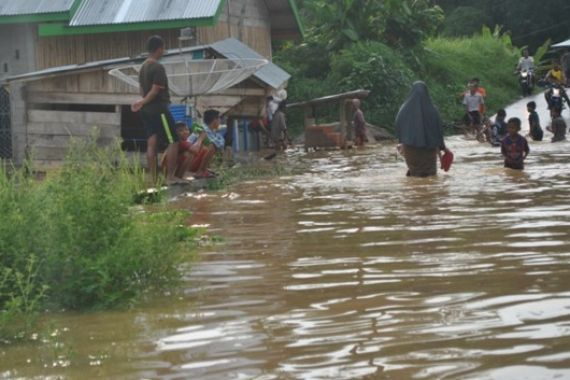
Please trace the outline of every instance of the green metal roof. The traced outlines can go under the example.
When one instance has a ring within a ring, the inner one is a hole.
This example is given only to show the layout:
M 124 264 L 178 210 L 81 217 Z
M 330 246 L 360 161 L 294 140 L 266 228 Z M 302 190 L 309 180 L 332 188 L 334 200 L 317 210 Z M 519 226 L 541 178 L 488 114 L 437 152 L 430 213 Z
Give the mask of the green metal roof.
M 120 32 L 182 28 L 193 26 L 215 26 L 227 0 L 116 0 L 112 1 L 94 0 L 0 0 L 0 24 L 25 23 L 39 23 L 39 35 L 43 37 L 99 33 Z M 295 0 L 277 0 L 282 3 L 278 8 L 287 9 L 288 17 L 287 25 L 291 25 L 303 35 L 304 31 Z
M 69 20 L 72 12 L 78 4 L 78 0 L 0 0 L 0 24 L 28 23 L 54 21 L 65 21 Z

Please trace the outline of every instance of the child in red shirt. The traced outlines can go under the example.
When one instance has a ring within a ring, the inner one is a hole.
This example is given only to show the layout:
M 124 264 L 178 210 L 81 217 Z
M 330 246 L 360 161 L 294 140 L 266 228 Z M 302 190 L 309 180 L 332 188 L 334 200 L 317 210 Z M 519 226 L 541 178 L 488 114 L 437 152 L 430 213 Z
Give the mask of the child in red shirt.
M 187 172 L 197 172 L 203 160 L 208 152 L 207 148 L 199 146 L 193 147 L 193 144 L 189 141 L 190 131 L 185 122 L 177 122 L 175 126 L 175 131 L 178 138 L 178 151 L 177 166 L 175 171 L 175 175 L 180 178 L 184 178 Z M 167 166 L 163 156 L 162 164 L 163 168 Z
M 521 120 L 518 118 L 510 118 L 507 124 L 507 130 L 508 134 L 502 141 L 501 149 L 504 160 L 504 167 L 517 170 L 524 170 L 524 162 L 530 151 L 527 140 L 518 133 L 521 129 Z

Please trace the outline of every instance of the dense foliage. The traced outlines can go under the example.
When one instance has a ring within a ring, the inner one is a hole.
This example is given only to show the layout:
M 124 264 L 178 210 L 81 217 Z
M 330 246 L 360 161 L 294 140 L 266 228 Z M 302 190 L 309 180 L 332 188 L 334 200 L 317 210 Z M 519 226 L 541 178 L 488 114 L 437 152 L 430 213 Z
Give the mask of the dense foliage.
M 44 309 L 58 310 L 63 309 L 80 310 L 112 307 L 130 302 L 147 290 L 167 285 L 178 277 L 177 265 L 193 244 L 196 231 L 185 226 L 187 215 L 158 208 L 156 212 L 148 213 L 141 208 L 134 208 L 134 196 L 143 188 L 142 171 L 131 167 L 117 149 L 98 150 L 93 144 L 76 143 L 61 171 L 43 181 L 38 181 L 27 176 L 25 170 L 12 173 L 0 172 L 0 205 L 2 217 L 0 221 L 0 335 L 6 337 L 25 328 L 35 313 Z
M 439 107 L 446 122 L 452 123 L 462 118 L 464 110 L 460 100 L 467 83 L 472 77 L 479 77 L 488 91 L 488 109 L 491 113 L 507 105 L 519 92 L 517 80 L 513 73 L 520 51 L 512 45 L 510 36 L 499 27 L 492 32 L 489 28 L 480 26 L 489 18 L 476 6 L 455 8 L 455 21 L 442 27 L 443 12 L 429 0 L 403 1 L 345 0 L 341 1 L 305 0 L 302 3 L 309 31 L 306 40 L 300 45 L 286 44 L 275 54 L 275 61 L 292 74 L 289 89 L 290 101 L 299 101 L 361 88 L 371 90 L 371 96 L 364 103 L 367 119 L 373 124 L 391 129 L 400 104 L 404 101 L 413 81 L 424 80 L 429 86 L 435 103 Z M 290 112 L 289 119 L 292 129 L 299 131 L 303 125 L 300 113 Z M 338 116 L 335 109 L 317 116 L 331 122 Z M 470 28 L 469 37 L 454 37 L 465 28 Z M 436 31 L 443 29 L 448 36 L 437 35 Z M 465 23 L 466 14 L 471 16 L 470 24 Z
M 533 0 L 438 0 L 436 1 L 445 11 L 447 16 L 444 30 L 451 31 L 457 36 L 469 36 L 474 32 L 479 30 L 483 24 L 501 26 L 512 35 L 513 41 L 518 46 L 530 46 L 533 51 L 541 45 L 548 39 L 557 42 L 570 38 L 570 32 L 568 28 L 568 21 L 570 17 L 570 3 L 566 0 L 551 0 L 544 2 Z M 465 12 L 464 6 L 472 10 L 477 9 L 478 13 Z
M 429 0 L 341 0 L 337 1 L 319 0 L 310 0 L 303 3 L 307 20 L 309 24 L 307 40 L 324 43 L 330 51 L 344 48 L 353 43 L 371 40 L 377 40 L 384 41 L 393 46 L 409 47 L 414 46 L 433 33 L 443 21 L 443 11 L 438 6 L 433 6 Z
M 468 79 L 476 77 L 480 78 L 482 86 L 487 90 L 488 95 L 486 99 L 488 112 L 491 116 L 499 109 L 507 106 L 519 95 L 518 78 L 512 74 L 519 57 L 519 50 L 512 47 L 510 37 L 497 33 L 493 34 L 486 27 L 481 34 L 468 38 L 437 38 L 426 41 L 425 68 L 422 75 L 431 91 L 432 96 L 444 119 L 448 123 L 459 120 L 464 115 L 464 108 L 461 104 L 462 95 L 466 88 L 465 84 Z
M 405 99 L 414 80 L 424 80 L 430 88 L 433 100 L 440 110 L 445 123 L 453 123 L 463 117 L 464 108 L 461 104 L 461 95 L 465 91 L 467 82 L 474 77 L 479 77 L 488 91 L 488 110 L 492 113 L 510 103 L 519 93 L 517 78 L 513 73 L 520 51 L 512 46 L 509 37 L 484 29 L 483 33 L 469 38 L 432 38 L 425 41 L 422 46 L 411 49 L 397 49 L 380 42 L 366 41 L 355 43 L 335 53 L 324 54 L 321 47 L 309 44 L 285 47 L 275 57 L 276 61 L 293 75 L 289 85 L 289 95 L 292 102 L 362 88 L 370 90 L 372 95 L 363 103 L 367 119 L 371 123 L 391 130 L 399 107 Z M 289 123 L 294 131 L 300 131 L 303 125 L 300 112 L 290 112 Z M 336 110 L 330 110 L 330 121 L 337 117 Z M 328 116 L 325 112 L 324 119 Z

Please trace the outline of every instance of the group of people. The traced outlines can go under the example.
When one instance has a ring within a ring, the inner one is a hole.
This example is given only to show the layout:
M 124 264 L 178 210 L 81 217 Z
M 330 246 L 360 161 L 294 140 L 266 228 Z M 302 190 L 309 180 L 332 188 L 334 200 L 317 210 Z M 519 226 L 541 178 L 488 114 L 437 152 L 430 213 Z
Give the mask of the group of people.
M 465 123 L 468 132 L 474 133 L 479 141 L 488 141 L 493 145 L 500 145 L 500 141 L 506 134 L 506 127 L 499 129 L 495 128 L 501 124 L 499 123 L 491 124 L 491 122 L 485 115 L 485 101 L 487 94 L 485 89 L 480 86 L 480 82 L 478 78 L 474 78 L 468 82 L 468 89 L 463 95 L 463 104 L 466 108 L 465 117 Z M 551 110 L 553 119 L 557 118 L 561 112 L 565 100 L 570 107 L 570 99 L 564 89 L 570 79 L 570 50 L 561 57 L 562 65 L 558 62 L 554 62 L 552 69 L 548 71 L 545 77 L 538 82 L 549 89 L 545 93 L 545 98 L 549 109 Z M 529 55 L 528 49 L 524 49 L 516 69 L 517 73 L 525 72 L 528 76 L 528 84 L 532 90 L 535 84 L 534 74 L 535 70 L 533 57 Z M 530 131 L 534 133 L 532 136 L 534 140 L 541 140 L 541 130 L 533 127 Z M 497 114 L 500 120 L 502 110 Z M 553 101 L 553 97 L 557 97 L 559 101 Z M 532 109 L 537 109 L 535 104 Z
M 184 178 L 187 171 L 194 173 L 196 178 L 208 178 L 215 175 L 208 168 L 216 152 L 223 150 L 225 145 L 224 136 L 219 132 L 220 122 L 220 113 L 215 110 L 207 110 L 204 114 L 204 126 L 197 125 L 191 133 L 185 122 L 175 122 L 169 108 L 170 100 L 168 80 L 164 66 L 158 62 L 165 52 L 165 41 L 159 36 L 153 36 L 148 39 L 147 45 L 149 54 L 142 66 L 139 73 L 139 79 L 141 99 L 132 104 L 131 108 L 132 112 L 139 112 L 147 135 L 147 163 L 152 176 L 153 184 L 157 182 L 158 173 L 157 152 L 161 146 L 166 146 L 165 154 L 160 163 L 165 172 L 167 185 L 187 183 Z
M 187 183 L 186 177 L 189 172 L 196 178 L 209 178 L 216 175 L 209 168 L 216 153 L 227 149 L 232 139 L 231 131 L 229 127 L 225 135 L 220 132 L 221 116 L 217 110 L 208 110 L 203 113 L 203 125 L 195 122 L 191 131 L 186 123 L 175 121 L 169 109 L 170 100 L 168 80 L 164 66 L 159 62 L 165 51 L 165 42 L 160 36 L 154 35 L 147 40 L 148 55 L 139 72 L 139 81 L 141 98 L 130 107 L 133 112 L 139 112 L 147 135 L 147 161 L 153 183 L 157 183 L 158 175 L 157 168 L 161 166 L 166 177 L 165 184 L 170 185 Z M 267 136 L 267 143 L 275 151 L 265 158 L 270 160 L 280 151 L 286 149 L 291 142 L 288 132 L 285 114 L 287 103 L 286 91 L 282 90 L 267 98 L 264 116 L 252 124 L 259 127 Z M 355 145 L 363 145 L 366 140 L 366 122 L 358 100 L 352 102 L 354 117 Z M 157 160 L 157 151 L 164 146 L 166 149 L 159 166 Z
M 147 161 L 154 183 L 157 179 L 157 151 L 161 143 L 167 147 L 161 165 L 166 175 L 166 184 L 186 183 L 185 176 L 187 172 L 193 172 L 196 178 L 207 178 L 215 176 L 208 168 L 215 154 L 227 147 L 224 135 L 218 131 L 221 123 L 219 111 L 207 109 L 203 118 L 204 126 L 198 125 L 191 131 L 184 122 L 175 122 L 169 110 L 170 98 L 166 71 L 159 61 L 165 51 L 165 42 L 160 36 L 151 36 L 148 41 L 148 57 L 140 69 L 139 77 L 141 98 L 132 105 L 132 112 L 139 112 L 147 134 Z M 396 119 L 396 130 L 400 142 L 399 149 L 406 161 L 409 170 L 407 175 L 423 177 L 435 175 L 437 171 L 437 158 L 450 153 L 444 142 L 441 116 L 431 101 L 427 86 L 422 82 L 415 82 L 408 98 L 401 108 Z M 521 120 L 515 117 L 508 119 L 505 110 L 499 110 L 495 121 L 487 131 L 489 142 L 500 147 L 505 160 L 505 167 L 521 171 L 524 167 L 524 160 L 529 152 L 528 141 L 520 134 Z M 276 151 L 286 148 L 286 143 L 289 139 L 285 118 L 286 100 L 277 96 L 268 98 L 266 116 L 263 123 Z M 474 78 L 469 85 L 469 90 L 464 96 L 463 103 L 466 108 L 467 119 L 473 125 L 480 125 L 485 111 L 486 90 L 480 86 L 478 78 Z M 354 118 L 355 145 L 363 145 L 366 140 L 366 123 L 359 99 L 352 100 Z M 561 115 L 561 109 L 555 107 L 551 109 L 553 123 L 546 129 L 553 133 L 552 142 L 564 141 L 567 127 Z M 543 140 L 543 132 L 534 101 L 527 104 L 529 114 L 530 138 L 536 141 Z M 557 66 L 546 75 L 548 80 L 565 81 L 564 73 L 559 73 L 561 66 Z M 518 67 L 533 70 L 533 61 L 525 50 Z
M 437 158 L 442 156 L 449 151 L 444 142 L 441 117 L 431 100 L 427 86 L 424 82 L 416 82 L 413 86 L 410 95 L 401 108 L 396 118 L 396 131 L 400 143 L 398 147 L 399 152 L 404 156 L 408 169 L 407 176 L 420 177 L 434 176 L 437 172 Z M 493 145 L 500 146 L 505 167 L 516 170 L 524 170 L 524 162 L 530 151 L 527 139 L 520 134 L 522 121 L 519 117 L 513 117 L 508 120 L 505 110 L 499 110 L 495 122 L 491 128 L 493 137 L 491 141 Z M 552 143 L 565 140 L 567 126 L 561 115 L 561 108 L 551 108 L 552 124 L 546 129 L 553 133 Z M 472 113 L 471 117 L 477 117 L 482 114 L 480 106 L 484 106 L 484 97 L 477 90 L 478 86 L 472 86 L 469 93 L 465 97 L 465 103 L 468 113 Z M 532 140 L 539 141 L 543 139 L 543 132 L 537 112 L 535 102 L 529 102 L 527 106 L 530 131 L 529 136 Z
M 195 178 L 210 178 L 216 175 L 209 168 L 216 153 L 224 150 L 231 141 L 231 132 L 224 134 L 220 132 L 221 114 L 215 110 L 206 110 L 203 115 L 203 125 L 195 122 L 191 130 L 185 122 L 179 122 L 175 121 L 169 109 L 170 100 L 168 80 L 164 66 L 158 62 L 165 53 L 165 42 L 160 36 L 154 35 L 147 40 L 148 55 L 139 72 L 139 81 L 141 98 L 130 107 L 133 112 L 139 112 L 147 135 L 147 149 L 146 153 L 148 166 L 151 173 L 153 183 L 157 183 L 158 175 L 157 170 L 158 166 L 157 155 L 159 148 L 165 147 L 165 153 L 160 163 L 160 167 L 164 170 L 167 185 L 188 183 L 185 178 L 188 173 L 193 173 Z M 286 95 L 280 94 L 268 98 L 265 118 L 261 122 L 271 141 L 271 145 L 278 151 L 286 148 L 289 139 L 285 117 L 286 101 Z

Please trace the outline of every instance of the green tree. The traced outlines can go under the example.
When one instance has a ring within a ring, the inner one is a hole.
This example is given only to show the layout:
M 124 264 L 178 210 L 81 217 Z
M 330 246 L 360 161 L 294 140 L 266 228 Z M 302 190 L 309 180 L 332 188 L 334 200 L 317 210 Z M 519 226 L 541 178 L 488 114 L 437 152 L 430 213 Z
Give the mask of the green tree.
M 374 0 L 308 0 L 304 2 L 307 20 L 309 25 L 309 40 L 323 43 L 331 51 L 338 51 L 356 42 L 369 41 L 383 41 L 393 46 L 400 47 L 410 47 L 419 44 L 422 40 L 435 32 L 443 20 L 443 11 L 437 6 L 433 6 L 429 0 L 386 0 L 382 1 Z
M 445 36 L 455 37 L 466 36 L 471 36 L 476 33 L 480 32 L 483 25 L 491 25 L 491 18 L 486 15 L 483 9 L 470 6 L 462 6 L 453 10 L 446 16 L 442 31 Z
M 500 25 L 506 31 L 511 33 L 514 44 L 520 46 L 528 45 L 533 50 L 539 47 L 548 39 L 559 41 L 570 38 L 570 31 L 567 26 L 570 18 L 570 2 L 566 0 L 550 0 L 546 2 L 541 2 L 534 0 L 437 0 L 436 3 L 444 9 L 449 19 L 459 7 L 468 7 L 474 12 L 470 15 L 464 14 L 463 20 L 470 25 L 471 21 L 478 18 L 481 12 L 485 15 L 483 21 L 493 25 Z M 446 25 L 450 24 L 452 20 L 447 20 Z

